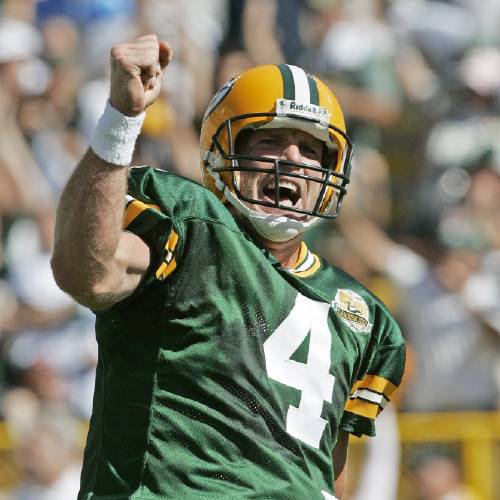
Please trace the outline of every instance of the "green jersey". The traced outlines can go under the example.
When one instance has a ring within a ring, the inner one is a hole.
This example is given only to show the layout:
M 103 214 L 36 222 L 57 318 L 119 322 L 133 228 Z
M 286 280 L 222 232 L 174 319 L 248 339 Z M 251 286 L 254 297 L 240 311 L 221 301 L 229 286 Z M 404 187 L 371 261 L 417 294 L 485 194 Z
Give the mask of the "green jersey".
M 345 272 L 328 265 L 303 245 L 295 268 L 286 269 L 266 250 L 258 246 L 239 226 L 225 206 L 206 188 L 173 174 L 149 168 L 133 168 L 130 175 L 128 203 L 124 217 L 124 228 L 140 236 L 150 246 L 151 266 L 133 295 L 97 315 L 96 328 L 99 350 L 93 413 L 85 453 L 80 499 L 251 499 L 322 500 L 335 494 L 332 455 L 339 428 L 358 435 L 374 435 L 374 420 L 400 382 L 404 363 L 404 343 L 396 323 L 381 302 Z

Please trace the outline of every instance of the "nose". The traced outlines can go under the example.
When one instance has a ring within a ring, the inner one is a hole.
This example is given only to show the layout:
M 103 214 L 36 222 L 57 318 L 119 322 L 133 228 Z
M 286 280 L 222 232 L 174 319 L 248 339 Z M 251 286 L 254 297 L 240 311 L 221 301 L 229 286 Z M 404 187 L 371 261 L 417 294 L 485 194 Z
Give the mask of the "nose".
M 290 144 L 288 144 L 283 150 L 282 155 L 282 159 L 284 159 L 290 161 L 301 163 L 302 161 L 302 156 L 298 145 L 294 143 Z

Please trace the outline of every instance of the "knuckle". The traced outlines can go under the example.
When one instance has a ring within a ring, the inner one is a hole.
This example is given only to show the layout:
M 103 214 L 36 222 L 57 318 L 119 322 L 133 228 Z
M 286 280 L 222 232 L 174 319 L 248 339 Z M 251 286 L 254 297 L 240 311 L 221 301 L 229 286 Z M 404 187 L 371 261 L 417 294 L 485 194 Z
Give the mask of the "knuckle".
M 144 47 L 145 46 L 153 46 L 158 44 L 159 43 L 156 35 L 145 35 L 136 39 L 133 43 Z
M 118 60 L 122 59 L 124 55 L 123 47 L 120 45 L 112 47 L 112 48 L 110 52 L 113 59 Z

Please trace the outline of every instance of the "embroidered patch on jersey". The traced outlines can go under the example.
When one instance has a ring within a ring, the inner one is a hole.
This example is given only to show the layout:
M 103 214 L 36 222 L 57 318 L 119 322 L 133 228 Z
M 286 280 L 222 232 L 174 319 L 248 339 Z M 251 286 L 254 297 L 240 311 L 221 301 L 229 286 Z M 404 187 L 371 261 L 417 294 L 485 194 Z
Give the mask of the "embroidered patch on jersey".
M 332 306 L 337 315 L 354 331 L 361 332 L 370 333 L 373 325 L 369 320 L 369 309 L 364 299 L 354 291 L 346 289 L 338 289 L 334 301 L 332 301 Z

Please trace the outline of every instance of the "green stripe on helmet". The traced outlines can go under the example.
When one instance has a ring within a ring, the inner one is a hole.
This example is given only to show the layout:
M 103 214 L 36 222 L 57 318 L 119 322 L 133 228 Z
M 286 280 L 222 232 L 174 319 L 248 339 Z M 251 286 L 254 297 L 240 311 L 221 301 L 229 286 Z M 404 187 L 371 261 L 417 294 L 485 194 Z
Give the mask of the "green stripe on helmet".
M 284 64 L 280 64 L 278 67 L 281 73 L 283 81 L 283 98 L 290 100 L 295 100 L 295 86 L 294 82 L 293 75 L 288 65 Z
M 309 87 L 310 95 L 310 103 L 315 105 L 319 105 L 320 104 L 319 99 L 319 92 L 316 80 L 311 76 L 312 75 L 307 74 L 307 78 Z

